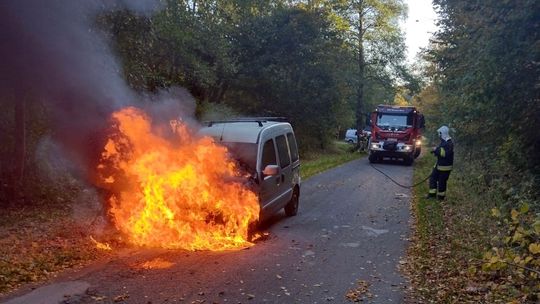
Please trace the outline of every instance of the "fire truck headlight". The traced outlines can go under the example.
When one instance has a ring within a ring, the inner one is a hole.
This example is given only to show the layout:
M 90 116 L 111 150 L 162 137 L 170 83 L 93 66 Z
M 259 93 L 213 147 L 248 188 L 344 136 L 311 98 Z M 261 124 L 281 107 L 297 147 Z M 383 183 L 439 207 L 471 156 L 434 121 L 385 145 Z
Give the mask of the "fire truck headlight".
M 379 148 L 379 145 L 375 143 L 372 143 L 371 146 L 372 149 L 376 149 Z
M 404 145 L 403 148 L 403 150 L 408 151 L 410 151 L 411 150 L 411 146 L 409 145 Z
M 421 140 L 416 140 L 415 144 L 417 145 L 415 146 L 419 146 L 423 143 L 422 142 Z

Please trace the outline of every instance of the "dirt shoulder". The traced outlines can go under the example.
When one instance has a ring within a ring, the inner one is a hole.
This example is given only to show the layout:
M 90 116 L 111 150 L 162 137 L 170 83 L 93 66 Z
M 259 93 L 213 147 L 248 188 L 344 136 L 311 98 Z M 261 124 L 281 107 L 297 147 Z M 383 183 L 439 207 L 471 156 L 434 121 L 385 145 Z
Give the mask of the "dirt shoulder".
M 536 227 L 535 217 L 526 204 L 511 205 L 504 210 L 502 197 L 495 186 L 487 187 L 482 179 L 474 178 L 470 171 L 461 166 L 457 166 L 450 176 L 446 200 L 442 202 L 424 198 L 427 192 L 427 182 L 414 189 L 412 210 L 414 219 L 413 235 L 406 263 L 402 266 L 412 284 L 409 293 L 410 302 L 419 303 L 537 303 L 540 295 L 540 286 L 537 273 L 540 263 L 540 245 L 537 253 L 535 245 L 540 238 L 540 221 Z M 429 175 L 434 159 L 428 155 L 419 160 L 415 166 L 415 181 L 419 181 Z
M 24 208 L 13 208 L 3 209 L 0 218 L 0 296 L 7 294 L 24 284 L 39 282 L 52 278 L 65 269 L 84 266 L 90 262 L 111 254 L 107 251 L 97 249 L 91 237 L 96 232 L 86 222 L 74 219 L 72 206 L 67 204 L 63 205 L 57 204 L 52 206 L 48 205 L 29 206 Z

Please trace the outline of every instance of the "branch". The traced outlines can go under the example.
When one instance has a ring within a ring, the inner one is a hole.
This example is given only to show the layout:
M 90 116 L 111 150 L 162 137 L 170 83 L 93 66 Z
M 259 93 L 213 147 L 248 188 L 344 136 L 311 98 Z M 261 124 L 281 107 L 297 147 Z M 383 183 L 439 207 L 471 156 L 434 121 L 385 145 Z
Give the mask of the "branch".
M 531 272 L 533 272 L 540 275 L 540 271 L 535 269 L 524 266 L 519 265 L 509 262 L 502 260 L 499 259 L 498 261 L 505 263 L 505 264 L 520 268 L 527 270 Z M 472 259 L 481 263 L 482 264 L 486 262 L 485 260 L 481 259 Z
M 518 265 L 510 262 L 505 261 L 501 261 L 509 265 L 513 266 L 527 270 L 531 272 L 533 272 L 540 275 L 540 271 L 535 269 L 530 268 L 525 266 Z

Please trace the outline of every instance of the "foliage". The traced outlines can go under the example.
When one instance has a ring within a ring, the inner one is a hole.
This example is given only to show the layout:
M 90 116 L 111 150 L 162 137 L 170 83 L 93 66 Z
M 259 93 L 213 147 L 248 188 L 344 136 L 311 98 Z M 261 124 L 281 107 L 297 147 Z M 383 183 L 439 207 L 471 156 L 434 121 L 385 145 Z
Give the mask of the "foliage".
M 179 85 L 187 88 L 202 106 L 208 103 L 225 104 L 242 115 L 288 116 L 297 130 L 301 152 L 310 149 L 324 149 L 330 145 L 333 134 L 339 130 L 353 125 L 359 84 L 366 87 L 363 103 L 370 108 L 378 103 L 394 101 L 396 78 L 409 75 L 403 64 L 403 41 L 396 19 L 403 15 L 403 4 L 399 1 L 365 1 L 366 37 L 366 77 L 359 77 L 355 29 L 354 12 L 346 1 L 216 1 L 190 1 L 166 0 L 162 11 L 153 16 L 140 16 L 127 12 L 118 12 L 100 16 L 99 23 L 109 33 L 124 63 L 124 73 L 132 87 L 144 91 Z
M 540 140 L 540 111 L 538 79 L 540 75 L 538 37 L 540 7 L 538 1 L 495 1 L 435 0 L 435 4 L 439 10 L 441 30 L 437 33 L 426 57 L 432 64 L 426 67 L 427 85 L 412 101 L 426 114 L 427 130 L 434 130 L 442 124 L 449 125 L 453 131 L 452 137 L 456 145 L 456 165 L 449 182 L 448 199 L 444 205 L 431 204 L 418 196 L 428 190 L 420 188 L 416 199 L 417 233 L 409 254 L 409 272 L 417 291 L 414 296 L 428 302 L 460 302 L 505 303 L 536 302 L 539 296 L 538 273 L 539 256 L 537 252 L 538 234 L 536 230 L 537 218 L 534 213 L 540 211 L 540 160 L 538 151 Z M 435 132 L 427 132 L 427 137 L 436 140 Z M 420 166 L 415 174 L 426 173 Z M 497 218 L 498 222 L 490 216 L 490 210 Z
M 355 54 L 355 59 L 357 68 L 356 73 L 356 103 L 355 107 L 356 129 L 364 129 L 365 115 L 369 112 L 374 104 L 379 104 L 383 100 L 371 99 L 367 92 L 371 86 L 395 86 L 396 79 L 411 80 L 411 76 L 403 66 L 404 48 L 403 38 L 397 22 L 405 15 L 406 7 L 401 0 L 362 0 L 358 1 L 342 1 L 334 2 L 333 11 L 343 21 L 339 24 L 346 24 L 345 36 Z
M 422 303 L 443 302 L 508 303 L 534 302 L 538 294 L 538 281 L 536 272 L 520 268 L 525 267 L 538 271 L 537 265 L 540 260 L 534 244 L 538 243 L 538 235 L 535 229 L 538 220 L 526 204 L 505 213 L 499 208 L 508 198 L 498 183 L 487 182 L 479 172 L 482 165 L 478 162 L 466 162 L 459 156 L 449 180 L 446 202 L 440 202 L 424 198 L 427 191 L 427 182 L 414 190 L 413 206 L 415 221 L 415 231 L 404 268 L 410 279 L 414 290 L 409 296 L 416 302 Z M 430 156 L 423 156 L 416 163 L 414 177 L 418 182 L 430 173 L 434 159 Z
M 518 210 L 512 209 L 505 217 L 497 207 L 491 210 L 492 216 L 499 220 L 501 227 L 500 233 L 493 237 L 494 247 L 483 255 L 484 261 L 481 269 L 494 279 L 510 293 L 515 294 L 516 299 L 531 301 L 540 301 L 540 216 L 531 214 L 528 203 L 523 203 Z
M 437 110 L 440 114 L 439 123 L 447 123 L 456 129 L 456 138 L 460 145 L 471 154 L 473 159 L 483 159 L 486 173 L 499 177 L 504 176 L 513 187 L 532 177 L 532 183 L 537 185 L 540 178 L 540 133 L 536 130 L 540 129 L 540 88 L 538 84 L 540 77 L 540 50 L 539 46 L 540 6 L 539 2 L 533 0 L 517 1 L 494 1 L 438 0 L 434 2 L 439 11 L 441 29 L 434 39 L 435 43 L 427 56 L 435 64 L 432 73 L 432 81 L 440 94 L 437 103 Z M 532 189 L 526 190 L 531 196 L 531 207 L 538 210 L 538 197 L 540 187 L 536 186 Z
M 234 86 L 240 89 L 225 95 L 225 101 L 237 108 L 249 109 L 250 114 L 262 113 L 266 115 L 288 117 L 295 127 L 301 150 L 305 152 L 308 148 L 323 149 L 330 145 L 332 136 L 340 122 L 340 116 L 347 115 L 349 106 L 347 102 L 353 93 L 348 85 L 351 75 L 347 73 L 350 56 L 346 49 L 342 49 L 342 44 L 335 30 L 331 29 L 326 12 L 287 8 L 275 11 L 272 15 L 251 21 L 254 31 L 239 39 L 244 51 L 241 58 L 242 66 Z

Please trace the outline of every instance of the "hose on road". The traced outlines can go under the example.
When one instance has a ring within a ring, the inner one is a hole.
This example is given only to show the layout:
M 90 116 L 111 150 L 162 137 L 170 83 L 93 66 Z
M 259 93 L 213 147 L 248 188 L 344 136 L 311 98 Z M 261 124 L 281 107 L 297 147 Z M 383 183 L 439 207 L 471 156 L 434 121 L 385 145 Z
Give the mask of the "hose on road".
M 370 163 L 371 167 L 382 174 L 389 179 L 395 184 L 402 188 L 411 189 L 423 183 L 431 177 L 431 174 L 429 174 L 426 178 L 419 182 L 415 184 L 408 186 L 409 185 L 404 185 L 398 182 L 391 177 L 387 174 Z

